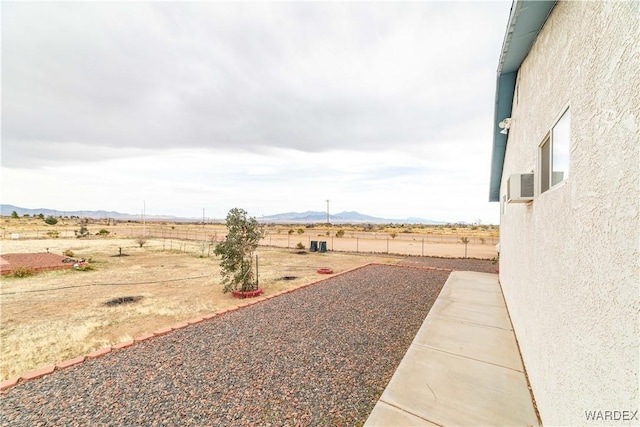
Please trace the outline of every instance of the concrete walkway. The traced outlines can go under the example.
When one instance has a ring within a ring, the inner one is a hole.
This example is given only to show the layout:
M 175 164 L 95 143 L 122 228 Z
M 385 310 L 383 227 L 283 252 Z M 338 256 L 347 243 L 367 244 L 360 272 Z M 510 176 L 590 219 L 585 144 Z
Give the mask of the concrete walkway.
M 536 426 L 540 424 L 535 411 L 516 341 L 497 276 L 493 274 L 472 272 L 452 272 L 428 315 L 364 426 L 434 426 L 469 425 Z

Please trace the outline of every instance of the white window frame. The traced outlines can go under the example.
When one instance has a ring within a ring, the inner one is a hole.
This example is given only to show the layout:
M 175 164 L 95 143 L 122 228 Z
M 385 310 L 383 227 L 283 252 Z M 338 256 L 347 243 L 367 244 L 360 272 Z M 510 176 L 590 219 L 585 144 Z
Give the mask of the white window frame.
M 538 147 L 538 172 L 539 178 L 537 181 L 539 190 L 538 194 L 542 194 L 563 183 L 569 179 L 570 165 L 570 154 L 571 136 L 570 129 L 571 121 L 570 108 L 567 106 L 561 113 L 549 132 L 547 132 Z M 566 161 L 564 165 L 567 170 L 559 171 L 555 170 L 554 160 L 560 154 L 566 155 Z M 566 130 L 569 132 L 566 141 L 560 139 L 565 137 L 560 132 Z M 569 126 L 565 130 L 560 126 Z M 559 154 L 560 147 L 564 152 Z M 560 180 L 558 174 L 562 173 Z

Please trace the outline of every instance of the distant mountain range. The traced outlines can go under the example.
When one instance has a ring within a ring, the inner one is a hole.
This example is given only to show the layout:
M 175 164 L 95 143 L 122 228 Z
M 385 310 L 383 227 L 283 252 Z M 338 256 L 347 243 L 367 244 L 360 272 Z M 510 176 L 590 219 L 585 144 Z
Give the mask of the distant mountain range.
M 100 210 L 74 211 L 62 211 L 44 208 L 31 209 L 5 204 L 0 204 L 1 216 L 10 216 L 14 211 L 20 216 L 28 215 L 32 216 L 42 214 L 46 216 L 75 216 L 83 218 L 89 218 L 100 219 L 111 218 L 119 220 L 140 220 L 142 215 Z M 389 219 L 370 216 L 353 211 L 330 214 L 329 223 L 364 223 L 379 224 L 388 223 L 411 224 L 444 224 L 446 223 L 421 218 Z M 275 223 L 322 223 L 327 221 L 327 212 L 315 211 L 307 211 L 305 212 L 291 212 L 265 216 L 257 218 L 260 222 Z M 199 221 L 199 218 L 188 218 L 172 216 L 144 215 L 147 221 L 159 221 L 188 222 Z
M 427 219 L 420 218 L 390 219 L 370 216 L 353 211 L 336 213 L 329 215 L 329 223 L 393 223 L 416 224 L 444 224 L 444 222 L 439 222 Z M 262 222 L 303 223 L 327 222 L 327 213 L 319 211 L 307 211 L 305 212 L 292 212 L 260 217 L 258 220 Z
M 19 216 L 28 215 L 32 216 L 42 214 L 46 216 L 53 216 L 57 217 L 66 216 L 70 217 L 74 216 L 82 218 L 88 218 L 101 219 L 110 218 L 120 220 L 141 220 L 141 214 L 136 214 L 120 213 L 115 211 L 95 210 L 73 211 L 62 211 L 44 208 L 31 209 L 5 204 L 0 204 L 0 211 L 2 216 L 10 216 L 14 210 Z M 193 221 L 193 219 L 181 218 L 173 216 L 168 216 L 146 215 L 145 218 L 150 221 Z

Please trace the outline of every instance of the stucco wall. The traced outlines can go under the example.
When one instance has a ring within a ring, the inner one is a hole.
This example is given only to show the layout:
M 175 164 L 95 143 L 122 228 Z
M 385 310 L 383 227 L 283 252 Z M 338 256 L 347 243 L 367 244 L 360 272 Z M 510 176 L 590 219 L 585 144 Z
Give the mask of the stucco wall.
M 564 110 L 569 106 L 571 114 L 570 178 L 542 195 L 537 185 L 534 201 L 529 204 L 507 204 L 505 211 L 501 208 L 501 246 L 500 279 L 542 420 L 545 425 L 640 425 L 640 412 L 631 420 L 615 420 L 623 417 L 630 418 L 640 407 L 638 388 L 640 360 L 639 338 L 640 252 L 640 157 L 640 5 L 636 2 L 558 2 L 519 71 L 501 186 L 501 200 L 506 191 L 507 177 L 513 173 L 537 172 L 538 146 Z M 601 411 L 606 420 L 592 421 L 587 419 L 586 411 Z

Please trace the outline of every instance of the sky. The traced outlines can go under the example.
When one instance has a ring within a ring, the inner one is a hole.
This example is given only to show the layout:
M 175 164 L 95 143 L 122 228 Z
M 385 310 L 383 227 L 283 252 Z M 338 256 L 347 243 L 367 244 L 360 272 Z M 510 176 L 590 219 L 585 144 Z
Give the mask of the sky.
M 488 202 L 496 73 L 511 1 L 399 2 L 6 2 L 1 3 L 2 83 L 1 202 L 27 208 L 47 208 L 61 210 L 105 210 L 132 213 L 193 217 L 224 218 L 229 209 L 239 207 L 256 217 L 288 212 L 325 211 L 330 199 L 330 212 L 352 211 L 393 220 L 414 217 L 449 222 L 499 223 L 499 204 Z

